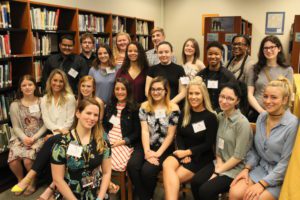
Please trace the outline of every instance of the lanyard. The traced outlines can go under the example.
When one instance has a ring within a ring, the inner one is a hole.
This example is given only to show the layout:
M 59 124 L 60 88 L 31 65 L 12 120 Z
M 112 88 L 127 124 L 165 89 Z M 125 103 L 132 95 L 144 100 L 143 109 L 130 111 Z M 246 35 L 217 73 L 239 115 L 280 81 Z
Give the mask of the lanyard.
M 90 147 L 92 139 L 92 133 L 90 136 L 90 141 L 87 147 L 87 152 L 86 150 L 85 152 L 83 148 L 83 157 L 85 162 L 85 167 L 87 167 L 89 163 L 90 159 L 91 152 Z M 76 129 L 74 129 L 75 131 L 75 135 L 77 140 L 80 146 L 81 144 L 82 148 L 83 146 L 82 144 L 79 136 Z

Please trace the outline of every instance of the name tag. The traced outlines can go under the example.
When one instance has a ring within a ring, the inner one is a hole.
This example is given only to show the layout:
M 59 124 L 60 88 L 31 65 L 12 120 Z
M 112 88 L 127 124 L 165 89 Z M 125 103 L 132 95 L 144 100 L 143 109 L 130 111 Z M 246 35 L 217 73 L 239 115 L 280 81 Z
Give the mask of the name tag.
M 155 118 L 157 119 L 166 117 L 166 113 L 165 109 L 158 109 L 160 110 L 156 110 L 155 113 Z
M 111 69 L 110 67 L 106 67 L 108 68 L 104 68 L 106 69 L 106 73 L 109 74 L 115 73 L 115 69 Z
M 116 126 L 120 124 L 120 119 L 114 115 L 112 115 L 109 121 L 110 123 Z
M 67 155 L 73 156 L 79 158 L 80 158 L 82 153 L 83 149 L 82 147 L 76 144 L 72 143 L 70 143 L 67 150 Z
M 35 104 L 37 105 L 33 105 L 29 106 L 29 112 L 31 113 L 35 113 L 40 111 L 39 106 L 40 105 Z
M 188 85 L 190 81 L 189 77 L 180 77 L 181 84 L 184 85 Z
M 91 176 L 86 176 L 88 177 L 83 177 L 81 181 L 82 183 L 82 187 L 84 188 L 89 186 L 93 186 L 94 184 L 94 178 Z
M 204 121 L 199 121 L 201 122 L 193 123 L 192 126 L 195 134 L 196 133 L 207 129 L 206 128 Z
M 218 89 L 218 80 L 208 80 L 207 84 L 207 88 L 214 89 Z
M 71 77 L 76 78 L 78 74 L 78 71 L 77 71 L 72 68 L 71 67 L 68 73 L 68 75 L 73 76 Z
M 221 138 L 219 138 L 218 143 L 218 148 L 222 150 L 224 149 L 224 140 Z

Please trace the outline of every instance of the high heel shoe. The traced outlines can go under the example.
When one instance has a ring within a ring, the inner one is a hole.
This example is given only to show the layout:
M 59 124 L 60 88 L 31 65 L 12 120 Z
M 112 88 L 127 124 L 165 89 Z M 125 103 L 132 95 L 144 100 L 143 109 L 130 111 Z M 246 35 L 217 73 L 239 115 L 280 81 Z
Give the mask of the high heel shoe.
M 31 179 L 27 178 L 23 181 L 28 184 L 25 188 L 21 188 L 17 183 L 16 185 L 12 187 L 11 192 L 13 192 L 19 195 L 19 194 L 23 193 L 30 184 L 31 183 Z

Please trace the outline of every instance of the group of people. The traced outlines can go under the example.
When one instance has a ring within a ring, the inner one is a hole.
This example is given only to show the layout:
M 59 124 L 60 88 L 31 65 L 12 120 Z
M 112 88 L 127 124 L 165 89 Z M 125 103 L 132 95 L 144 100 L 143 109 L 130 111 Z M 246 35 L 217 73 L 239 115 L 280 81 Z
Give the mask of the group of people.
M 236 35 L 232 41 L 233 57 L 228 63 L 222 64 L 223 46 L 217 42 L 210 42 L 207 47 L 207 67 L 199 60 L 200 52 L 196 39 L 188 38 L 183 46 L 182 53 L 183 66 L 176 64 L 172 45 L 166 41 L 163 29 L 156 27 L 151 32 L 154 49 L 145 52 L 141 44 L 131 40 L 127 33 L 118 33 L 113 51 L 107 44 L 101 44 L 93 54 L 94 40 L 92 33 L 83 34 L 80 40 L 82 49 L 81 55 L 72 54 L 74 39 L 69 35 L 62 36 L 59 43 L 60 53 L 49 57 L 43 69 L 43 85 L 45 89 L 45 95 L 41 97 L 36 83 L 32 76 L 26 75 L 20 78 L 16 99 L 10 106 L 10 114 L 14 135 L 11 140 L 8 162 L 11 169 L 18 179 L 18 184 L 11 189 L 17 195 L 29 195 L 34 192 L 38 175 L 51 168 L 52 175 L 49 179 L 49 185 L 39 198 L 41 200 L 54 199 L 108 199 L 110 193 L 116 193 L 119 188 L 118 183 L 111 179 L 112 172 L 126 172 L 134 187 L 134 194 L 137 199 L 153 200 L 158 174 L 162 171 L 166 200 L 178 199 L 181 184 L 190 182 L 194 199 L 203 200 L 217 199 L 220 193 L 229 192 L 229 199 L 263 199 L 272 200 L 278 198 L 298 128 L 298 120 L 289 110 L 292 103 L 292 94 L 293 72 L 291 67 L 286 65 L 280 40 L 274 36 L 266 36 L 261 43 L 257 64 L 253 63 L 249 54 L 250 40 L 246 35 Z M 255 135 L 249 121 L 256 122 Z M 28 173 L 24 176 L 23 163 Z

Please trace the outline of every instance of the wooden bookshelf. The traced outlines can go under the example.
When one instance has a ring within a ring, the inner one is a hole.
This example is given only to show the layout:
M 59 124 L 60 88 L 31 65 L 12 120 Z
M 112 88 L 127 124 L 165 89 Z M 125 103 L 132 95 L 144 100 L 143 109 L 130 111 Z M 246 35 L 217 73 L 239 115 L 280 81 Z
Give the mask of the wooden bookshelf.
M 154 27 L 154 21 L 146 20 L 147 19 L 136 18 L 136 23 L 135 21 L 136 27 L 135 33 L 136 37 L 135 40 L 139 42 L 143 45 L 144 49 L 147 50 L 154 48 L 152 41 L 150 32 Z
M 218 16 L 216 17 L 206 17 L 205 20 L 204 42 L 204 62 L 206 66 L 207 64 L 207 58 L 206 53 L 207 55 L 206 47 L 208 43 L 213 41 L 217 41 L 228 46 L 230 46 L 232 37 L 235 35 L 240 34 L 248 35 L 251 40 L 252 32 L 252 23 L 244 19 L 240 16 Z
M 291 66 L 293 67 L 294 71 L 294 73 L 299 73 L 300 71 L 299 63 L 300 51 L 300 15 L 295 15 L 293 26 L 292 40 L 291 57 Z

